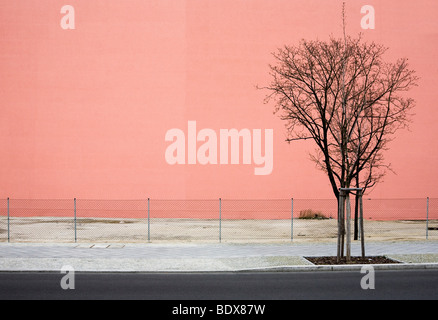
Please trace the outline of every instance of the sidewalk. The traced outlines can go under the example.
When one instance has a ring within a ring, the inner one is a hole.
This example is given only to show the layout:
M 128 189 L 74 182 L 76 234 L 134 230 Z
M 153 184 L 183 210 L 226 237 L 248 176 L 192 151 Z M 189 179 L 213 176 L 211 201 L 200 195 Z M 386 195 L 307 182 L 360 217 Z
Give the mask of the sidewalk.
M 123 244 L 113 243 L 0 243 L 0 271 L 52 271 L 59 272 L 63 266 L 69 265 L 79 272 L 226 272 L 253 271 L 280 271 L 341 270 L 356 269 L 362 266 L 345 265 L 341 266 L 315 266 L 305 259 L 304 256 L 325 256 L 336 255 L 336 243 L 296 243 L 274 244 L 243 244 L 227 243 L 205 244 L 180 243 L 170 244 L 149 243 L 141 244 L 127 243 Z M 402 262 L 397 264 L 374 266 L 381 269 L 406 268 L 438 268 L 438 241 L 372 242 L 366 244 L 366 256 L 383 255 Z M 360 255 L 360 243 L 352 243 L 352 255 Z

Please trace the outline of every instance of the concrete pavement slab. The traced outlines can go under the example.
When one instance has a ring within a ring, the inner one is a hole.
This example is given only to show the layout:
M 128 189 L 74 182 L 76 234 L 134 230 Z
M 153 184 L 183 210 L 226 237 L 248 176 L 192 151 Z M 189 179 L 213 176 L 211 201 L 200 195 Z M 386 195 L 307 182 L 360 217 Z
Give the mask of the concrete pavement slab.
M 302 256 L 319 256 L 336 255 L 336 243 L 308 243 L 250 244 L 218 243 L 214 244 L 178 243 L 167 244 L 153 243 L 138 244 L 128 243 L 49 243 L 0 243 L 0 271 L 60 271 L 63 265 L 71 265 L 76 271 L 93 272 L 224 272 L 248 270 L 324 270 L 319 266 L 314 266 Z M 430 267 L 438 266 L 438 241 L 401 241 L 397 242 L 371 242 L 366 244 L 366 255 L 385 255 L 403 263 L 393 267 L 399 268 L 403 266 Z M 360 245 L 355 243 L 352 247 L 352 255 L 360 255 Z M 337 269 L 331 266 L 330 270 Z

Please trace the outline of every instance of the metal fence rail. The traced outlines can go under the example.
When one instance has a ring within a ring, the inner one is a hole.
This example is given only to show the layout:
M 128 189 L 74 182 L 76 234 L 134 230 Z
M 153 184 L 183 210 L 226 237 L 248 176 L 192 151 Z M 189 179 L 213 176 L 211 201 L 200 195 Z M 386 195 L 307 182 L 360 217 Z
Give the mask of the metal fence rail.
M 186 200 L 154 199 L 125 200 L 61 199 L 9 199 L 0 199 L 0 242 L 35 242 L 39 241 L 68 242 L 147 242 L 160 241 L 243 242 L 336 240 L 337 232 L 337 199 L 226 199 Z M 364 199 L 364 221 L 365 237 L 373 240 L 438 239 L 438 198 L 415 199 Z M 354 199 L 352 199 L 352 215 L 354 218 Z

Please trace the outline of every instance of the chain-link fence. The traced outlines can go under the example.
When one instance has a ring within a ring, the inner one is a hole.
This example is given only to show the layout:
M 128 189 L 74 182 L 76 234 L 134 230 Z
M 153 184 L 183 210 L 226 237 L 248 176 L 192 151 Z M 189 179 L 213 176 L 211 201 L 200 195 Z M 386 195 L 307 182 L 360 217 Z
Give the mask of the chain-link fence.
M 2 240 L 15 241 L 70 241 L 74 240 L 73 208 L 73 200 L 66 200 L 60 199 L 52 200 L 48 199 L 44 200 L 36 199 L 8 199 L 4 200 L 0 200 L 0 209 L 2 222 L 0 224 L 0 235 Z
M 149 241 L 161 240 L 182 241 L 218 241 L 219 219 L 219 200 L 149 200 L 149 228 L 148 237 Z
M 120 200 L 57 199 L 53 200 L 31 199 L 0 199 L 0 241 L 9 242 L 152 242 L 169 241 L 176 242 L 185 241 L 214 242 L 325 241 L 336 240 L 338 230 L 337 223 L 337 199 L 261 199 L 257 200 L 241 199 L 173 200 L 154 199 Z M 370 240 L 438 239 L 438 198 L 424 199 L 363 199 L 365 237 Z M 352 232 L 358 227 L 355 219 L 355 202 L 353 196 L 351 200 Z
M 250 241 L 255 239 L 264 241 L 269 240 L 291 240 L 292 228 L 292 199 L 248 200 L 233 200 L 221 199 L 220 241 Z
M 148 240 L 147 219 L 147 215 L 148 205 L 147 200 L 82 200 L 74 199 L 75 209 L 74 213 L 75 237 L 75 241 L 109 241 L 144 242 Z

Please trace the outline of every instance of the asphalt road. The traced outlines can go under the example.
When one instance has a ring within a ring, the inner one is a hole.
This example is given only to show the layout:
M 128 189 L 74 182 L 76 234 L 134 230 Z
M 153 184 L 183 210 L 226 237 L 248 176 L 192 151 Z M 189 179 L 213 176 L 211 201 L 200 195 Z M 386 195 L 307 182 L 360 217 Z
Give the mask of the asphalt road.
M 438 270 L 384 270 L 374 272 L 374 289 L 362 289 L 360 282 L 371 285 L 371 273 L 362 273 L 358 271 L 342 272 L 262 272 L 240 273 L 80 273 L 68 272 L 64 273 L 22 272 L 0 272 L 0 300 L 35 299 L 43 300 L 50 299 L 90 299 L 94 300 L 105 299 L 126 299 L 169 300 L 185 302 L 204 300 L 222 300 L 226 301 L 239 300 L 250 301 L 267 300 L 316 299 L 438 299 Z

